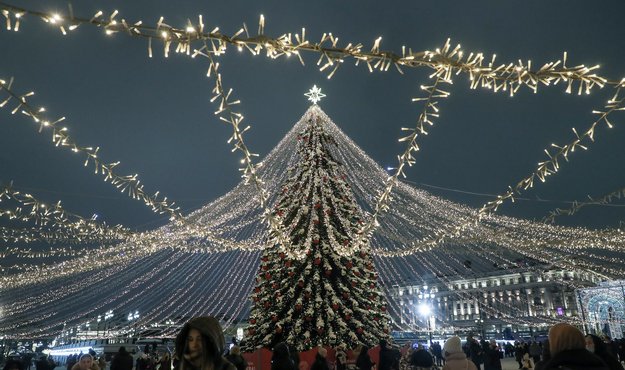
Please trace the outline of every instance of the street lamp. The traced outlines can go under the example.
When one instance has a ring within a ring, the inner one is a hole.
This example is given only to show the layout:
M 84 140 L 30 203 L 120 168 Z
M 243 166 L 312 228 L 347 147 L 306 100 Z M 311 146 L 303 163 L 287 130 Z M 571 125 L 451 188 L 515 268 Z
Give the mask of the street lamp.
M 137 329 L 137 321 L 140 316 L 139 315 L 139 311 L 137 310 L 133 313 L 131 312 L 129 313 L 127 318 L 129 322 L 132 322 L 134 319 L 134 326 L 133 337 L 137 336 L 136 335 Z
M 105 337 L 108 337 L 108 320 L 110 319 L 114 316 L 113 311 L 114 310 L 110 310 L 106 312 L 104 316 L 104 332 Z
M 418 308 L 419 309 L 419 313 L 426 319 L 427 323 L 427 328 L 429 335 L 429 345 L 433 344 L 432 343 L 432 332 L 430 323 L 431 307 L 427 304 L 421 303 Z

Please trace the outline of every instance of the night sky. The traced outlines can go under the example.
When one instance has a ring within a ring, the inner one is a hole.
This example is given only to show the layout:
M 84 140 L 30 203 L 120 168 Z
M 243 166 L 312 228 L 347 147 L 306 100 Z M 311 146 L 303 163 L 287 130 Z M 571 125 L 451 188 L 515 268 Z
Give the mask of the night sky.
M 239 182 L 239 155 L 231 153 L 226 141 L 232 129 L 214 117 L 215 106 L 209 102 L 213 81 L 206 78 L 207 62 L 172 53 L 166 60 L 155 44 L 153 58 L 148 58 L 147 41 L 120 33 L 109 37 L 100 28 L 84 25 L 68 35 L 34 17 L 25 18 L 18 32 L 0 30 L 0 79 L 16 78 L 13 87 L 18 92 L 36 91 L 30 103 L 46 107 L 51 118 L 65 117 L 70 134 L 81 146 L 100 146 L 100 157 L 106 162 L 120 161 L 118 174 L 139 174 L 148 192 L 160 191 L 181 206 L 185 214 L 223 195 Z M 615 81 L 625 77 L 625 2 L 619 0 L 595 2 L 579 1 L 409 1 L 387 2 L 366 0 L 305 2 L 293 1 L 108 1 L 73 2 L 74 14 L 90 18 L 97 10 L 121 12 L 117 17 L 154 26 L 162 14 L 169 26 L 182 27 L 202 13 L 207 30 L 218 25 L 224 34 L 234 34 L 245 21 L 252 36 L 256 31 L 259 14 L 266 16 L 265 34 L 274 37 L 306 27 L 308 38 L 317 42 L 325 31 L 340 37 L 339 44 L 362 43 L 368 50 L 377 36 L 383 36 L 381 49 L 401 53 L 402 44 L 418 52 L 442 46 L 448 37 L 467 52 L 495 53 L 500 63 L 531 59 L 534 66 L 561 59 L 563 51 L 568 51 L 568 66 L 601 64 L 598 74 Z M 477 207 L 494 198 L 467 193 L 500 194 L 534 171 L 538 162 L 546 159 L 543 149 L 553 143 L 566 144 L 574 138 L 571 126 L 582 132 L 596 119 L 591 110 L 601 108 L 614 91 L 609 87 L 589 95 L 565 94 L 565 86 L 540 87 L 537 95 L 525 88 L 515 97 L 486 90 L 469 90 L 468 75 L 458 75 L 449 98 L 440 103 L 441 115 L 427 137 L 420 138 L 416 164 L 408 172 L 408 180 L 447 199 Z M 250 149 L 264 157 L 309 107 L 304 94 L 316 83 L 328 97 L 319 104 L 335 123 L 383 167 L 393 166 L 405 146 L 398 142 L 401 127 L 413 127 L 422 107 L 410 99 L 421 94 L 419 86 L 428 83 L 429 69 L 404 69 L 404 76 L 394 71 L 369 73 L 366 67 L 347 60 L 330 81 L 316 66 L 317 54 L 303 53 L 307 65 L 302 67 L 296 58 L 274 60 L 231 49 L 220 59 L 224 85 L 232 87 L 251 128 L 245 139 Z M 114 187 L 82 165 L 84 157 L 53 146 L 50 132 L 39 133 L 30 119 L 22 115 L 10 116 L 11 104 L 0 111 L 0 179 L 49 202 L 62 200 L 66 209 L 87 217 L 96 212 L 101 220 L 143 231 L 166 223 L 166 218 L 116 191 Z M 588 151 L 574 153 L 557 174 L 524 195 L 530 199 L 501 207 L 500 214 L 537 219 L 567 201 L 602 195 L 625 186 L 625 111 L 612 115 L 613 130 L 601 124 Z M 625 209 L 617 203 L 610 207 L 586 207 L 577 216 L 557 218 L 558 223 L 596 228 L 613 227 L 625 219 Z M 13 1 L 14 5 L 37 10 L 67 12 L 67 1 Z

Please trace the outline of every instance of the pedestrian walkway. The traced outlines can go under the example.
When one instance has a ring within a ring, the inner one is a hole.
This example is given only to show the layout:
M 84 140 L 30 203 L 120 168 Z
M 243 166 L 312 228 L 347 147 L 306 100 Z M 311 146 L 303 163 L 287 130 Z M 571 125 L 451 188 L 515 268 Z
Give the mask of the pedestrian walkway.
M 518 370 L 519 368 L 518 364 L 514 358 L 509 358 L 511 357 L 502 359 L 502 370 Z

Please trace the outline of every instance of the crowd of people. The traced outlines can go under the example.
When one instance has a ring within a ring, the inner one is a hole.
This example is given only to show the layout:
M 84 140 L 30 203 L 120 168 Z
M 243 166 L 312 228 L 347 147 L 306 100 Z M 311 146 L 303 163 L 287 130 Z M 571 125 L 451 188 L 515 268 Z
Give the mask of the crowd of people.
M 514 357 L 519 369 L 526 370 L 624 370 L 621 362 L 625 362 L 625 339 L 615 341 L 590 334 L 585 336 L 575 327 L 565 323 L 559 323 L 550 328 L 547 341 L 506 343 L 501 345 L 494 340 L 484 341 L 469 336 L 463 344 L 458 335 L 447 339 L 442 347 L 438 342 L 431 342 L 429 347 L 419 343 L 398 348 L 389 344 L 385 339 L 380 340 L 379 358 L 374 363 L 367 346 L 361 345 L 350 351 L 343 344 L 334 348 L 333 362 L 328 361 L 328 350 L 318 346 L 313 362 L 309 364 L 299 358 L 299 353 L 285 343 L 279 343 L 272 348 L 271 370 L 429 370 L 437 369 L 448 370 L 501 370 L 503 357 Z M 135 358 L 123 346 L 111 359 L 109 368 L 104 355 L 97 357 L 94 352 L 69 356 L 66 362 L 66 370 L 246 370 L 248 365 L 238 346 L 234 345 L 227 352 L 224 335 L 218 320 L 212 317 L 199 317 L 191 320 L 183 326 L 176 339 L 174 354 L 145 351 Z M 30 370 L 32 359 L 26 362 L 16 359 L 9 359 L 2 370 Z M 42 357 L 35 361 L 36 370 L 54 370 L 57 366 L 51 358 Z

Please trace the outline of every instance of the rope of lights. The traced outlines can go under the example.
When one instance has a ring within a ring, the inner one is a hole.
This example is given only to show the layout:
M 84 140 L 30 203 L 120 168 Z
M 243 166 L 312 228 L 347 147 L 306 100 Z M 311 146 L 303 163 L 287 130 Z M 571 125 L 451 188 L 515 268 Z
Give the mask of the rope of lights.
M 588 195 L 589 201 L 573 201 L 571 206 L 568 208 L 557 208 L 554 210 L 550 211 L 548 215 L 543 218 L 543 222 L 554 222 L 556 217 L 563 216 L 561 215 L 571 216 L 577 213 L 581 209 L 587 206 L 594 205 L 606 205 L 612 203 L 616 199 L 620 199 L 625 196 L 625 188 L 621 188 L 603 196 L 599 198 L 593 198 Z
M 144 25 L 141 20 L 131 24 L 124 19 L 116 19 L 119 13 L 116 9 L 107 18 L 101 10 L 88 19 L 74 16 L 70 7 L 70 14 L 49 13 L 27 9 L 0 2 L 0 9 L 6 20 L 8 30 L 19 30 L 19 22 L 25 15 L 32 15 L 47 23 L 59 28 L 63 34 L 76 30 L 81 24 L 91 24 L 102 28 L 107 35 L 123 32 L 129 35 L 147 38 L 149 55 L 152 56 L 152 39 L 162 40 L 164 55 L 168 56 L 172 44 L 177 44 L 176 52 L 190 54 L 190 43 L 199 40 L 211 40 L 219 44 L 215 49 L 225 51 L 228 44 L 234 46 L 241 51 L 246 50 L 256 56 L 264 49 L 268 58 L 275 59 L 282 56 L 296 55 L 301 63 L 305 64 L 299 52 L 304 51 L 321 54 L 317 63 L 321 71 L 328 69 L 330 78 L 347 58 L 353 58 L 358 66 L 361 62 L 371 71 L 388 71 L 393 64 L 401 74 L 403 68 L 429 67 L 438 70 L 444 65 L 448 68 L 449 73 L 465 73 L 469 75 L 472 88 L 480 87 L 489 89 L 494 92 L 507 91 L 513 96 L 521 86 L 526 86 L 535 92 L 540 84 L 548 86 L 563 82 L 567 86 L 566 91 L 570 93 L 574 87 L 573 82 L 579 82 L 578 93 L 589 93 L 593 88 L 619 84 L 623 82 L 611 81 L 594 73 L 599 66 L 588 67 L 581 65 L 574 67 L 566 67 L 567 53 L 565 52 L 562 60 L 547 63 L 533 72 L 531 60 L 495 65 L 496 55 L 486 58 L 482 53 L 464 52 L 458 44 L 448 56 L 439 53 L 425 52 L 413 52 L 411 48 L 402 47 L 401 55 L 393 52 L 380 50 L 381 37 L 377 38 L 369 51 L 364 51 L 362 43 L 348 43 L 344 48 L 338 45 L 339 38 L 330 33 L 324 33 L 319 42 L 312 42 L 306 38 L 306 32 L 303 27 L 301 33 L 286 33 L 275 39 L 264 35 L 265 17 L 260 15 L 258 36 L 249 37 L 245 25 L 231 36 L 222 34 L 217 26 L 210 32 L 204 32 L 205 27 L 201 14 L 196 25 L 189 20 L 184 28 L 176 28 L 164 23 L 164 17 L 160 18 L 155 27 Z M 244 32 L 247 37 L 241 37 Z
M 31 118 L 35 124 L 39 125 L 40 134 L 44 128 L 52 130 L 52 140 L 56 147 L 66 147 L 75 153 L 85 154 L 84 166 L 93 165 L 95 173 L 104 176 L 104 181 L 109 182 L 117 188 L 121 193 L 125 193 L 134 199 L 141 200 L 155 212 L 161 214 L 168 213 L 171 221 L 182 217 L 179 211 L 179 207 L 175 207 L 175 203 L 167 201 L 167 196 L 160 200 L 158 191 L 153 195 L 148 195 L 140 181 L 137 174 L 120 176 L 115 172 L 115 168 L 121 162 L 105 163 L 98 158 L 99 147 L 84 147 L 79 145 L 69 136 L 67 127 L 57 127 L 65 120 L 65 116 L 53 121 L 44 116 L 45 108 L 35 109 L 27 102 L 27 98 L 34 95 L 32 91 L 22 95 L 16 94 L 11 88 L 13 80 L 7 82 L 0 79 L 0 90 L 4 91 L 9 95 L 0 105 L 0 109 L 13 98 L 18 102 L 10 114 L 14 114 L 21 110 L 23 114 Z

